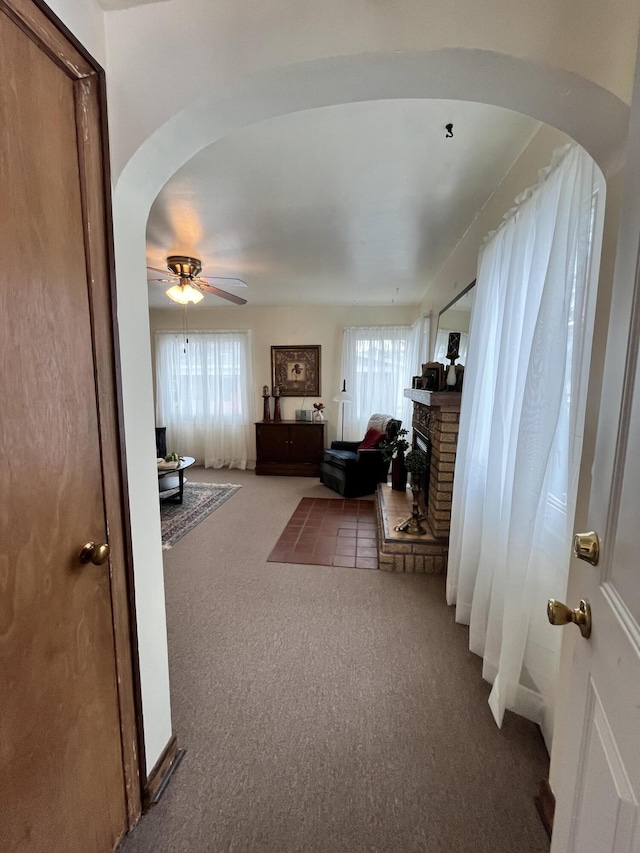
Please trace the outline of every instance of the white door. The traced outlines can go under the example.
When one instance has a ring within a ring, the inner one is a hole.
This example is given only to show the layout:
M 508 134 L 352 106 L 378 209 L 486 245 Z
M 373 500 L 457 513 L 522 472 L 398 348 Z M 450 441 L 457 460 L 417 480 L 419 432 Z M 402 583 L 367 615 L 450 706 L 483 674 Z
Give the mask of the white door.
M 640 62 L 636 69 L 636 80 L 614 280 L 614 287 L 593 471 L 581 472 L 580 493 L 590 495 L 588 509 L 578 523 L 598 533 L 602 552 L 597 567 L 573 558 L 566 604 L 573 608 L 586 598 L 592 607 L 592 635 L 585 640 L 575 626 L 556 629 L 565 631 L 560 687 L 560 706 L 551 765 L 557 803 L 551 853 L 640 853 L 640 563 L 640 371 L 638 367 L 638 346 L 640 339 L 640 286 L 638 276 L 640 252 Z

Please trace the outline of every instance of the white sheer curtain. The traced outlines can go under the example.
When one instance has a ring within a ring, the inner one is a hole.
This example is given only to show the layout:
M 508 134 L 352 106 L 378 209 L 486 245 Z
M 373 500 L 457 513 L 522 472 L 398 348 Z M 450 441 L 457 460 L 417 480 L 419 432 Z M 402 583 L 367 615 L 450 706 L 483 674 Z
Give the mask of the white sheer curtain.
M 539 723 L 550 743 L 561 634 L 546 621 L 546 600 L 551 597 L 564 599 L 568 575 L 589 362 L 602 220 L 597 172 L 589 155 L 573 144 L 555 154 L 553 165 L 541 175 L 540 184 L 517 199 L 519 205 L 481 251 L 468 352 L 455 477 L 446 600 L 456 604 L 456 620 L 470 625 L 470 649 L 483 657 L 483 677 L 494 685 L 488 702 L 499 726 L 507 708 Z
M 458 331 L 439 327 L 437 332 L 434 356 L 434 361 L 444 364 L 450 363 L 447 358 L 448 342 L 449 335 L 451 331 Z M 455 364 L 466 365 L 468 346 L 468 333 L 460 332 L 459 357 Z
M 246 468 L 253 420 L 253 389 L 250 332 L 246 331 L 226 332 L 190 332 L 186 344 L 184 332 L 156 332 L 156 365 L 157 425 L 167 427 L 167 448 L 192 457 L 207 467 Z
M 426 361 L 429 347 L 429 317 L 421 317 L 411 326 L 356 327 L 344 328 L 342 358 L 342 378 L 346 380 L 347 391 L 353 396 L 354 402 L 345 406 L 345 440 L 356 440 L 364 436 L 369 418 L 375 412 L 392 415 L 402 420 L 405 427 L 410 429 L 412 413 L 412 403 L 404 397 L 404 388 L 411 388 L 411 377 L 421 372 L 421 364 Z

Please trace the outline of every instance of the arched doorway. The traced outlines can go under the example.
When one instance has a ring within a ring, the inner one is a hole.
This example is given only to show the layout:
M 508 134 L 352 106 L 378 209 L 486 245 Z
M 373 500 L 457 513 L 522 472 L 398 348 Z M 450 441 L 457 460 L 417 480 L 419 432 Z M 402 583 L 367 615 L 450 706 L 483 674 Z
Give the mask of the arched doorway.
M 262 120 L 316 107 L 370 100 L 400 98 L 446 98 L 481 102 L 525 113 L 570 135 L 590 153 L 606 175 L 618 164 L 626 135 L 629 108 L 610 92 L 576 75 L 509 56 L 479 50 L 445 49 L 421 53 L 393 54 L 362 54 L 291 65 L 242 79 L 228 87 L 191 103 L 156 130 L 139 148 L 119 175 L 114 194 L 114 214 L 125 425 L 128 452 L 133 548 L 136 567 L 137 610 L 143 702 L 145 706 L 145 738 L 151 767 L 171 733 L 167 669 L 164 660 L 166 641 L 162 604 L 162 565 L 155 495 L 157 484 L 149 438 L 153 433 L 153 407 L 145 276 L 145 229 L 150 206 L 164 183 L 195 153 L 236 129 Z

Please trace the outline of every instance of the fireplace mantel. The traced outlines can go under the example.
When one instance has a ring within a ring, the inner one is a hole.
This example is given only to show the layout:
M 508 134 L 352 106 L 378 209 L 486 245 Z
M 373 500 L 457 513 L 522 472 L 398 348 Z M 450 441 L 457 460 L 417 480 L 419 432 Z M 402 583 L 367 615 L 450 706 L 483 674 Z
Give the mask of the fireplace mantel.
M 416 403 L 431 407 L 454 406 L 459 408 L 461 403 L 462 392 L 449 391 L 435 392 L 418 389 L 404 389 L 404 396 Z

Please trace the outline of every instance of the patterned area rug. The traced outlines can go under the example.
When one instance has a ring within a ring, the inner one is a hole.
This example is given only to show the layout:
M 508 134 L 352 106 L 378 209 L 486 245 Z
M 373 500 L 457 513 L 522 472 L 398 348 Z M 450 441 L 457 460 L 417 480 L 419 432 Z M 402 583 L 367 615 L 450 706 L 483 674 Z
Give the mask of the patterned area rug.
M 169 501 L 162 501 L 160 507 L 163 550 L 168 550 L 187 533 L 240 489 L 240 485 L 207 483 L 184 483 L 183 504 L 176 503 Z
M 303 498 L 299 504 L 268 558 L 267 562 L 276 562 L 372 569 L 378 569 L 376 536 L 375 503 L 369 500 L 345 499 Z

